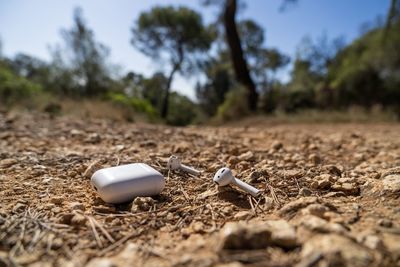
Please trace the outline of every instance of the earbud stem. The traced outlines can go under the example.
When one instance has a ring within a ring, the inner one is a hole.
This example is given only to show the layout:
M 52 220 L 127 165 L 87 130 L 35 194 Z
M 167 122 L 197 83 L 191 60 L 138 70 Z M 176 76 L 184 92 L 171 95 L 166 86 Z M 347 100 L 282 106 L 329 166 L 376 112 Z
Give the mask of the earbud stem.
M 260 194 L 260 190 L 259 190 L 252 186 L 238 179 L 234 178 L 233 183 L 243 190 L 249 193 L 254 197 L 256 197 Z
M 183 164 L 181 164 L 180 168 L 184 171 L 188 172 L 189 173 L 196 176 L 200 175 L 201 172 L 197 170 Z

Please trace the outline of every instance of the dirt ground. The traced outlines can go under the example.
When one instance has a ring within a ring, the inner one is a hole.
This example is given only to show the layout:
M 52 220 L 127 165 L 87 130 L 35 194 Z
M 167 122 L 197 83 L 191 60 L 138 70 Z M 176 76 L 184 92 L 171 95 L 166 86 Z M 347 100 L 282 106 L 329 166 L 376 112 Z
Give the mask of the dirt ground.
M 293 124 L 279 125 L 259 124 L 255 127 L 250 124 L 221 127 L 195 127 L 177 128 L 155 125 L 115 122 L 104 120 L 78 120 L 66 117 L 51 119 L 44 115 L 31 114 L 15 115 L 2 113 L 0 119 L 0 266 L 239 266 L 400 266 L 400 124 L 317 124 L 303 125 Z M 131 203 L 112 205 L 104 203 L 90 185 L 90 176 L 99 168 L 124 164 L 143 161 L 161 172 L 166 180 L 166 187 L 160 195 L 152 198 L 137 198 Z M 222 166 L 230 167 L 237 177 L 262 190 L 261 197 L 253 198 L 233 186 L 218 188 L 212 181 L 213 174 Z M 178 171 L 167 171 L 166 162 L 171 154 L 179 156 L 183 163 L 201 170 L 202 174 L 198 178 Z

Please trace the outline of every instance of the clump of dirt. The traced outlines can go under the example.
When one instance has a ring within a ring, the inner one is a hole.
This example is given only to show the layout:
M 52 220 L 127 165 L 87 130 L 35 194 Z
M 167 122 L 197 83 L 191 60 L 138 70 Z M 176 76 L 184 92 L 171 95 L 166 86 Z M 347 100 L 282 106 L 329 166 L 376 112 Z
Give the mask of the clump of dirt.
M 52 119 L 36 114 L 12 116 L 8 114 L 0 114 L 0 254 L 0 265 L 31 266 L 238 266 L 246 265 L 260 266 L 396 266 L 400 266 L 400 126 L 387 124 L 298 125 L 294 124 L 246 126 L 177 128 L 157 125 L 119 123 L 102 119 L 81 120 L 65 117 Z M 93 172 L 100 168 L 125 164 L 142 161 L 160 171 L 166 177 L 166 188 L 157 197 L 137 199 L 128 204 L 110 205 L 102 201 L 89 183 Z M 254 198 L 234 187 L 229 186 L 218 188 L 212 181 L 213 174 L 222 166 L 230 167 L 236 176 L 262 190 L 261 197 Z M 183 163 L 203 171 L 199 178 L 177 171 L 168 171 L 166 164 L 171 153 L 179 156 Z

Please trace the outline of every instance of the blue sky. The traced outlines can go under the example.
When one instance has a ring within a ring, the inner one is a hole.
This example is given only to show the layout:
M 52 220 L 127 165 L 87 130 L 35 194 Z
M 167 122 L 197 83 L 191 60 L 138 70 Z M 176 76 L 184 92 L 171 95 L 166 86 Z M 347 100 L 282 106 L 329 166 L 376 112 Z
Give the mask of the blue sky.
M 217 9 L 201 7 L 199 0 L 71 0 L 0 0 L 0 35 L 3 45 L 3 55 L 12 56 L 19 52 L 27 53 L 46 60 L 50 59 L 48 47 L 62 42 L 60 28 L 70 28 L 72 24 L 72 15 L 74 7 L 81 6 L 88 25 L 94 30 L 96 39 L 110 47 L 111 51 L 110 62 L 121 65 L 124 71 L 132 70 L 147 75 L 162 69 L 131 46 L 130 42 L 131 34 L 130 29 L 140 12 L 148 10 L 153 6 L 167 4 L 188 6 L 202 13 L 206 22 L 213 20 Z M 245 10 L 239 14 L 239 18 L 251 18 L 265 28 L 266 38 L 265 43 L 266 47 L 276 47 L 287 54 L 293 56 L 300 41 L 306 35 L 315 38 L 325 32 L 330 38 L 344 36 L 347 43 L 359 36 L 361 24 L 374 21 L 378 15 L 386 15 L 390 0 L 299 0 L 298 4 L 283 13 L 278 10 L 283 0 L 247 0 Z M 177 77 L 172 87 L 194 99 L 194 92 L 193 85 L 200 77 L 189 78 Z M 279 75 L 283 80 L 288 78 L 288 69 Z

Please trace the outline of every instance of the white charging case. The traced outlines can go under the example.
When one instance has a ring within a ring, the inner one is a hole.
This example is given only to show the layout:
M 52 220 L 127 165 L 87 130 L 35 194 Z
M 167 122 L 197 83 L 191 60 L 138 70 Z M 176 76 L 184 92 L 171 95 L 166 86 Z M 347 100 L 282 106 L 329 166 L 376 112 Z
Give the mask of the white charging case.
M 117 204 L 130 201 L 134 198 L 140 196 L 151 196 L 159 194 L 165 186 L 165 180 L 162 174 L 146 164 L 142 163 L 134 163 L 132 164 L 124 165 L 97 170 L 91 177 L 91 182 L 94 188 L 105 202 Z

